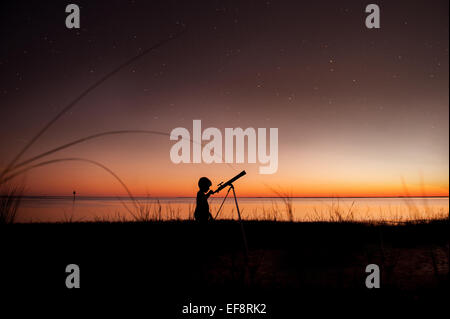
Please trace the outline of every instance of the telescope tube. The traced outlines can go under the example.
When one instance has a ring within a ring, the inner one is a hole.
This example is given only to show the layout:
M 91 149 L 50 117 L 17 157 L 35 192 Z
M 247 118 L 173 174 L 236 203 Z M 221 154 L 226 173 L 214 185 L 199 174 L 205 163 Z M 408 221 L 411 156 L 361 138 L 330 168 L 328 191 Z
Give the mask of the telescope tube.
M 232 183 L 238 179 L 246 174 L 245 170 L 244 170 L 238 174 L 234 177 L 229 180 L 225 183 L 221 184 L 214 192 L 214 193 L 218 193 L 220 191 L 224 188 L 231 185 Z

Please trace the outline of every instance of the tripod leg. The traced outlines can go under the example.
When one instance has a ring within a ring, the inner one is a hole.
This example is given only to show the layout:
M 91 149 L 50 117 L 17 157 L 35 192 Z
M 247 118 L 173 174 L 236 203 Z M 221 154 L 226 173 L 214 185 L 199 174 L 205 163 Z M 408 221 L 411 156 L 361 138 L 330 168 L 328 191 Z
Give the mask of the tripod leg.
M 215 221 L 216 219 L 217 218 L 219 214 L 226 199 L 227 198 L 231 188 L 229 188 L 226 194 L 226 195 L 223 200 L 220 206 L 218 211 L 217 212 L 215 217 L 214 218 Z
M 245 256 L 246 264 L 248 261 L 248 245 L 244 228 L 242 221 L 240 212 L 236 195 L 235 190 L 233 185 L 232 184 L 230 188 L 232 188 L 235 201 L 235 203 L 237 211 L 242 233 L 245 249 Z

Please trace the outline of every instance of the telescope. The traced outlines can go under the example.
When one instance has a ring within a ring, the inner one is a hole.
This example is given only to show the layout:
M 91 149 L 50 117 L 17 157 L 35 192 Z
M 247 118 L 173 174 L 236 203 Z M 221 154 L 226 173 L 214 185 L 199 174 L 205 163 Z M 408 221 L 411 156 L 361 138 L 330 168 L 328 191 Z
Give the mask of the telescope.
M 238 174 L 237 175 L 226 182 L 224 183 L 222 182 L 218 184 L 218 188 L 212 193 L 217 193 L 223 189 L 224 188 L 228 186 L 232 186 L 232 183 L 238 179 L 246 174 L 245 170 L 244 170 Z
M 218 184 L 218 188 L 214 191 L 213 190 L 212 194 L 220 192 L 223 188 L 228 187 L 229 187 L 227 192 L 220 206 L 214 219 L 215 220 L 219 214 L 222 208 L 224 203 L 227 198 L 230 191 L 231 191 L 232 189 L 235 202 L 237 212 L 241 228 L 241 230 L 243 238 L 245 250 L 245 256 L 246 262 L 248 259 L 248 246 L 246 237 L 244 229 L 238 204 L 237 197 L 235 191 L 235 189 L 232 183 L 246 174 L 245 170 L 244 170 L 226 182 L 224 183 L 222 182 Z

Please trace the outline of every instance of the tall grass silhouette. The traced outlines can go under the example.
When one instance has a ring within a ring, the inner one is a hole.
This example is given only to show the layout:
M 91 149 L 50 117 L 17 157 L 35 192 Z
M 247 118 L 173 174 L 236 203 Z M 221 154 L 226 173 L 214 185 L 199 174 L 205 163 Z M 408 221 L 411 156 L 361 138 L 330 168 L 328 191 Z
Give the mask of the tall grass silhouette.
M 4 184 L 0 186 L 0 224 L 9 224 L 14 223 L 22 198 L 24 190 L 24 187 L 19 185 Z
M 43 162 L 26 167 L 18 171 L 13 171 L 19 168 L 31 163 L 36 160 L 60 150 L 93 138 L 110 134 L 122 134 L 125 132 L 106 132 L 87 137 L 46 152 L 22 162 L 17 165 L 15 164 L 31 146 L 59 119 L 76 105 L 86 96 L 93 91 L 110 78 L 126 67 L 165 44 L 181 36 L 187 30 L 183 26 L 183 29 L 172 35 L 158 42 L 152 46 L 131 58 L 103 76 L 83 91 L 59 112 L 45 125 L 31 139 L 18 153 L 9 163 L 0 174 L 0 186 L 6 187 L 5 193 L 2 197 L 1 202 L 2 207 L 1 218 L 8 222 L 14 221 L 22 194 L 18 188 L 4 186 L 11 179 L 31 169 L 60 162 L 75 161 L 81 161 L 93 164 L 105 170 L 116 178 L 126 191 L 137 207 L 137 205 L 129 189 L 126 185 L 113 171 L 102 164 L 89 159 L 77 158 L 67 158 L 59 159 Z M 152 134 L 161 134 L 161 132 L 152 132 Z
M 279 199 L 281 199 L 284 204 L 285 208 L 285 211 L 287 215 L 288 220 L 292 222 L 293 220 L 294 222 L 294 212 L 292 200 L 293 198 L 292 192 L 283 191 L 281 190 L 277 190 L 273 188 L 270 189 L 277 195 Z
M 12 160 L 6 167 L 0 175 L 0 181 L 2 181 L 4 177 L 27 150 L 61 117 L 70 110 L 77 104 L 86 96 L 102 84 L 107 80 L 120 71 L 130 65 L 144 56 L 172 40 L 177 38 L 183 34 L 186 30 L 184 27 L 182 30 L 158 42 L 154 45 L 145 50 L 126 61 L 99 79 L 94 83 L 86 89 L 79 94 L 75 99 L 66 106 L 41 129 L 24 147 Z

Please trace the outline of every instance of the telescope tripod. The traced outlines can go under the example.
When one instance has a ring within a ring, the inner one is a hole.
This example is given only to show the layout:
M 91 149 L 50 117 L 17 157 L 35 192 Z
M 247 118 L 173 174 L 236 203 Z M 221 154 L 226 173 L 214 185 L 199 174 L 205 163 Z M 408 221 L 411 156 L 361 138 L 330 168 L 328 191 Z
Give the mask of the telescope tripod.
M 228 190 L 225 197 L 224 198 L 214 219 L 215 220 L 219 214 L 225 201 L 227 198 L 231 190 L 233 190 L 233 194 L 234 198 L 239 221 L 241 229 L 241 233 L 242 233 L 245 250 L 245 255 L 246 263 L 248 260 L 248 246 L 245 232 L 241 217 L 236 194 L 235 190 L 234 185 L 230 183 Z

